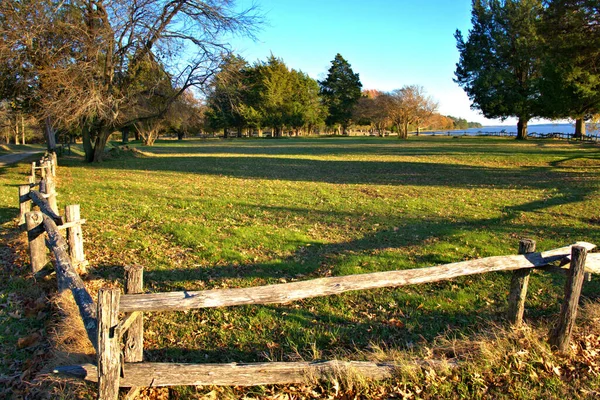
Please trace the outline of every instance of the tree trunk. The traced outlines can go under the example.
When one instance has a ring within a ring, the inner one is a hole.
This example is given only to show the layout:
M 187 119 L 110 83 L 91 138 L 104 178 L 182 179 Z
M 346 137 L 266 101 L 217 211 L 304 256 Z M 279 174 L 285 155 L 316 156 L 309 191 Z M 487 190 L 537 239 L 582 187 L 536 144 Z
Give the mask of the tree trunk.
M 15 145 L 19 145 L 19 126 L 17 118 L 15 116 Z
M 130 131 L 129 127 L 124 127 L 121 129 L 122 137 L 122 142 L 123 144 L 127 144 L 129 141 L 129 131 Z
M 586 133 L 586 129 L 585 120 L 582 118 L 577 118 L 575 124 L 575 132 L 573 138 L 576 139 L 582 139 L 585 137 Z
M 517 140 L 526 140 L 528 137 L 528 119 L 524 117 L 520 117 L 518 121 L 517 128 Z
M 106 144 L 110 135 L 110 128 L 104 127 L 99 129 L 96 138 L 93 153 L 93 162 L 100 162 L 102 161 Z
M 228 130 L 225 126 L 225 128 L 223 128 L 223 132 L 224 136 L 223 136 L 226 140 L 228 137 Z
M 91 134 L 91 127 L 84 123 L 82 130 L 82 137 L 83 145 L 85 156 L 85 162 L 92 162 L 94 158 L 94 151 L 92 143 Z
M 47 138 L 48 150 L 52 152 L 55 150 L 56 146 L 56 138 L 55 134 L 50 117 L 46 117 L 44 121 L 44 127 L 45 133 Z
M 409 126 L 408 122 L 404 122 L 406 123 L 403 123 L 401 131 L 399 129 L 399 135 L 401 135 L 400 138 L 405 139 L 409 138 L 408 137 L 408 126 Z
M 24 117 L 25 116 L 21 115 L 21 128 L 22 140 L 22 144 L 25 144 L 25 126 Z

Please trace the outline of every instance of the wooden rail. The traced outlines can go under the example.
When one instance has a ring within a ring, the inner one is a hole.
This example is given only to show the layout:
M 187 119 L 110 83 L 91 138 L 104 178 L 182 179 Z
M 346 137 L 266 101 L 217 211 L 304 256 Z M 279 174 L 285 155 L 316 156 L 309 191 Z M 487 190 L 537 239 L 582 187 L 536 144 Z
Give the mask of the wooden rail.
M 322 278 L 305 281 L 248 288 L 222 289 L 199 291 L 187 291 L 147 294 L 125 295 L 120 298 L 120 312 L 149 311 L 181 311 L 198 308 L 223 307 L 250 304 L 264 304 L 285 303 L 302 299 L 343 293 L 350 291 L 428 283 L 464 276 L 499 271 L 506 271 L 547 266 L 552 263 L 566 259 L 571 251 L 572 245 L 541 253 L 534 253 L 525 255 L 497 256 L 425 268 L 354 275 L 347 276 Z M 575 244 L 590 250 L 596 247 L 592 244 L 583 242 Z
M 19 186 L 20 221 L 24 221 L 28 234 L 30 259 L 33 274 L 42 270 L 49 260 L 46 254 L 48 248 L 53 253 L 59 291 L 67 290 L 71 291 L 79 310 L 89 339 L 93 346 L 97 349 L 97 334 L 96 305 L 86 288 L 77 270 L 86 264 L 83 248 L 83 240 L 81 232 L 81 225 L 86 221 L 79 218 L 79 205 L 71 205 L 66 207 L 67 222 L 58 213 L 56 189 L 54 182 L 57 163 L 56 155 L 52 153 L 40 160 L 38 167 L 34 161 L 31 168 L 30 184 Z M 67 229 L 68 242 L 63 236 L 60 231 Z M 40 211 L 30 211 L 33 205 L 37 206 Z M 40 172 L 41 176 L 38 182 L 36 172 Z M 40 191 L 31 189 L 39 185 Z

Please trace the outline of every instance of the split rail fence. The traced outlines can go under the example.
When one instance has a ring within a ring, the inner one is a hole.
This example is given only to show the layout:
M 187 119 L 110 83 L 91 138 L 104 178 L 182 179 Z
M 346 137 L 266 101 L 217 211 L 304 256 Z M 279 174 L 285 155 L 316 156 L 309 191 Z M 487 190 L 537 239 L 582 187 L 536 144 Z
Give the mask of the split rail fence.
M 377 379 L 391 376 L 397 364 L 345 361 L 206 364 L 143 363 L 143 313 L 173 311 L 255 304 L 270 304 L 285 303 L 313 297 L 333 295 L 351 291 L 429 283 L 470 275 L 501 271 L 513 271 L 509 295 L 507 318 L 514 325 L 522 324 L 528 282 L 532 269 L 559 270 L 568 274 L 564 300 L 556 326 L 550 336 L 551 345 L 561 351 L 566 350 L 575 321 L 580 294 L 586 273 L 600 273 L 600 253 L 587 253 L 595 248 L 594 244 L 583 242 L 543 252 L 537 252 L 534 240 L 520 240 L 518 255 L 496 256 L 424 268 L 325 278 L 256 287 L 143 294 L 143 269 L 138 266 L 126 268 L 126 285 L 124 295 L 118 288 L 104 288 L 99 291 L 97 302 L 93 300 L 78 273 L 87 265 L 84 255 L 80 213 L 78 204 L 67 206 L 62 217 L 58 213 L 55 179 L 57 164 L 54 155 L 32 164 L 32 173 L 28 185 L 19 186 L 20 222 L 27 230 L 32 271 L 38 274 L 48 263 L 46 247 L 54 254 L 54 262 L 59 290 L 71 290 L 81 315 L 87 334 L 97 353 L 97 363 L 55 368 L 55 372 L 97 382 L 100 400 L 117 399 L 120 387 L 130 388 L 128 397 L 134 397 L 141 387 L 187 385 L 216 385 L 247 386 L 303 382 L 308 376 L 325 378 L 336 371 L 349 370 L 366 377 Z M 40 211 L 31 211 L 32 204 L 38 207 Z M 60 233 L 66 229 L 66 238 Z

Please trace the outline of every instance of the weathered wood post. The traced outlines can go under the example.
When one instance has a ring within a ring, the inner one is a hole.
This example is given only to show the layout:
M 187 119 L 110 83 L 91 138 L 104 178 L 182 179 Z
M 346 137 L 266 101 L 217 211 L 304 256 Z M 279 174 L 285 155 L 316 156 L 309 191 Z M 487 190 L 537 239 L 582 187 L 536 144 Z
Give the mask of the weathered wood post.
M 52 151 L 49 155 L 50 160 L 51 164 L 50 167 L 52 175 L 54 178 L 56 176 L 57 162 L 57 155 L 55 151 Z
M 121 368 L 121 356 L 119 338 L 119 333 L 117 327 L 119 322 L 118 318 L 120 294 L 120 289 L 112 288 L 104 288 L 99 291 L 97 309 L 98 333 L 98 400 L 117 400 L 119 393 L 119 387 Z
M 25 213 L 25 218 L 28 237 L 30 261 L 33 273 L 37 273 L 39 271 L 46 265 L 48 260 L 46 255 L 45 232 L 43 225 L 43 214 L 39 211 Z
M 19 218 L 19 225 L 25 224 L 25 214 L 31 211 L 31 203 L 29 193 L 31 189 L 30 185 L 19 185 L 19 209 L 20 213 Z
M 36 175 L 36 163 L 35 161 L 31 163 L 31 178 L 35 183 Z
M 140 315 L 125 334 L 124 358 L 125 362 L 139 362 L 143 361 L 143 315 L 141 312 Z M 126 282 L 125 294 L 138 294 L 143 293 L 143 267 L 139 265 L 125 266 Z
M 40 169 L 41 174 L 41 178 L 44 179 L 46 176 L 46 167 L 45 163 L 46 163 L 44 159 L 42 158 L 39 163 L 40 167 L 37 169 Z
M 67 229 L 67 236 L 70 256 L 75 268 L 80 271 L 84 270 L 87 264 L 84 251 L 83 242 L 83 238 L 80 215 L 80 205 L 76 204 L 74 205 L 69 205 L 65 207 L 65 217 L 67 223 L 72 223 L 74 224 Z
M 58 209 L 56 195 L 56 187 L 55 182 L 51 175 L 52 174 L 46 174 L 40 182 L 40 192 L 46 195 L 50 207 L 54 213 L 58 214 Z M 42 185 L 42 181 L 45 183 Z
M 525 302 L 531 270 L 530 268 L 525 268 L 523 269 L 515 270 L 512 275 L 508 303 L 507 319 L 516 327 L 521 326 L 523 319 Z M 530 239 L 522 239 L 519 243 L 519 254 L 526 254 L 535 252 L 536 242 Z
M 558 322 L 551 335 L 550 340 L 551 346 L 556 348 L 560 351 L 565 351 L 568 347 L 569 342 L 576 318 L 579 300 L 584 278 L 584 270 L 587 253 L 586 248 L 579 246 L 572 246 L 571 261 L 567 281 L 565 288 L 565 300 L 562 305 Z

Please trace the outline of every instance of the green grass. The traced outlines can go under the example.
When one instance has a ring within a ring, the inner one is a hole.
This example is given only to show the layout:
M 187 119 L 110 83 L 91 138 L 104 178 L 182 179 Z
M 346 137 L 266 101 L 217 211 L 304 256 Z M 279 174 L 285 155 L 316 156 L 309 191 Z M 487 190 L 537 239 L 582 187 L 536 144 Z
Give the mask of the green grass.
M 151 291 L 162 291 L 254 286 L 285 281 L 428 266 L 494 255 L 515 254 L 520 237 L 535 238 L 541 251 L 581 240 L 600 244 L 600 152 L 597 146 L 548 140 L 517 141 L 501 138 L 471 138 L 419 137 L 404 141 L 388 138 L 333 138 L 278 140 L 219 140 L 159 141 L 152 147 L 138 146 L 139 155 L 120 154 L 99 165 L 86 165 L 75 156 L 60 159 L 58 188 L 60 205 L 80 203 L 85 225 L 86 253 L 94 266 L 94 275 L 109 280 L 123 280 L 123 266 L 134 263 L 144 264 L 146 288 Z M 252 306 L 173 313 L 150 313 L 146 323 L 146 353 L 148 361 L 212 362 L 284 360 L 343 357 L 361 359 L 361 351 L 376 343 L 400 350 L 427 347 L 442 333 L 466 337 L 501 319 L 506 311 L 510 274 L 494 273 L 432 284 L 359 292 L 274 306 Z M 530 284 L 526 320 L 535 321 L 556 316 L 562 294 L 563 277 L 535 272 Z M 5 223 L 16 215 L 16 185 L 25 181 L 26 166 L 5 168 L 0 178 L 7 183 L 0 188 L 0 217 Z M 583 288 L 585 297 L 596 298 L 600 289 L 597 278 Z M 0 362 L 0 372 L 7 369 L 6 362 Z

